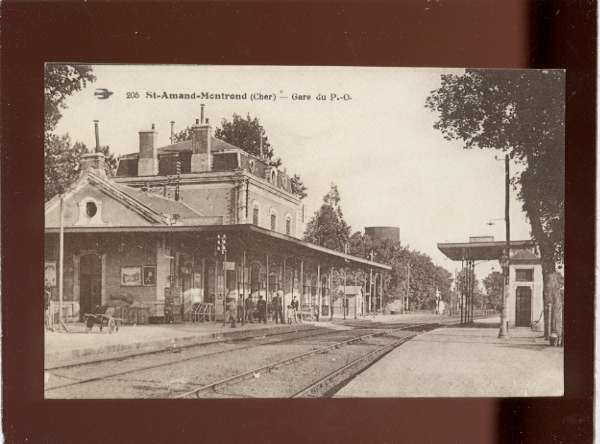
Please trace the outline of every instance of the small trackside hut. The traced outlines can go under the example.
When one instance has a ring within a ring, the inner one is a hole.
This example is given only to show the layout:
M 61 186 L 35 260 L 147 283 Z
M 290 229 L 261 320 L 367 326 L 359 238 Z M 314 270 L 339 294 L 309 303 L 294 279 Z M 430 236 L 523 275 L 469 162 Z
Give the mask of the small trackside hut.
M 543 278 L 540 258 L 533 241 L 529 240 L 511 240 L 510 245 L 510 254 L 507 261 L 503 257 L 507 244 L 503 241 L 494 241 L 492 237 L 472 237 L 469 242 L 455 243 L 437 243 L 438 249 L 453 261 L 460 261 L 466 277 L 459 289 L 460 295 L 461 323 L 470 323 L 473 319 L 473 302 L 474 282 L 468 277 L 473 275 L 473 271 L 477 261 L 499 261 L 501 266 L 507 267 L 508 278 L 504 289 L 506 297 L 507 311 L 507 319 L 509 327 L 535 327 L 542 331 L 544 323 L 543 290 Z
M 67 190 L 45 204 L 45 279 L 55 309 L 65 321 L 80 321 L 97 306 L 122 305 L 137 309 L 138 315 L 134 322 L 223 319 L 226 300 L 233 298 L 243 308 L 242 300 L 264 298 L 270 313 L 274 294 L 283 295 L 283 308 L 295 297 L 304 315 L 328 317 L 335 302 L 335 293 L 331 277 L 333 271 L 345 269 L 361 272 L 367 308 L 383 301 L 383 273 L 392 270 L 389 266 L 328 249 L 303 241 L 299 237 L 304 230 L 304 207 L 292 190 L 290 177 L 260 156 L 254 156 L 213 136 L 202 109 L 202 115 L 191 128 L 191 140 L 158 147 L 156 127 L 139 132 L 139 151 L 120 157 L 116 177 L 106 177 L 101 150 L 82 156 L 80 178 Z

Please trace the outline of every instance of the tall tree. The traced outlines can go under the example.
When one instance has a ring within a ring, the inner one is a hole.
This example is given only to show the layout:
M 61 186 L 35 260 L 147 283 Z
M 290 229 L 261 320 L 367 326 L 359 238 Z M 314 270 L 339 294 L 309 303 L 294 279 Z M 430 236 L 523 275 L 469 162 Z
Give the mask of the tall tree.
M 468 70 L 462 75 L 451 74 L 442 75 L 440 88 L 434 90 L 426 100 L 426 107 L 438 113 L 439 118 L 434 125 L 449 140 L 457 139 L 465 142 L 465 148 L 495 149 L 508 153 L 510 158 L 522 165 L 523 171 L 514 175 L 512 180 L 530 223 L 532 236 L 540 251 L 544 281 L 544 307 L 550 302 L 557 308 L 562 306 L 559 293 L 551 283 L 555 280 L 556 263 L 562 260 L 564 245 L 564 108 L 565 102 L 564 87 L 565 73 L 561 70 L 531 70 L 517 71 Z M 553 314 L 558 316 L 557 310 L 552 310 Z M 555 318 L 551 325 L 557 325 Z M 547 324 L 544 332 L 548 334 Z
M 67 64 L 59 64 L 49 63 L 45 65 L 44 90 L 45 98 L 44 121 L 46 132 L 53 131 L 62 115 L 61 110 L 67 107 L 65 102 L 66 98 L 75 92 L 79 91 L 86 87 L 87 83 L 95 81 L 96 79 L 92 71 L 92 67 L 87 65 Z
M 282 162 L 280 158 L 274 156 L 274 150 L 269 141 L 268 137 L 264 128 L 257 117 L 252 117 L 248 114 L 244 118 L 234 112 L 231 121 L 224 119 L 221 122 L 221 127 L 215 128 L 215 137 L 225 141 L 253 155 L 257 156 L 261 156 L 261 139 L 262 141 L 262 157 L 271 165 L 277 167 L 281 166 Z M 299 175 L 294 174 L 291 178 L 292 193 L 296 195 L 301 199 L 307 196 L 306 192 L 307 188 L 303 183 Z M 180 142 L 192 139 L 191 136 L 190 128 L 188 127 L 174 134 L 174 142 Z
M 493 271 L 484 278 L 483 283 L 487 295 L 488 303 L 491 304 L 497 311 L 501 306 L 502 296 L 504 284 L 504 279 L 502 273 L 497 271 Z
M 354 232 L 349 240 L 349 252 L 354 255 L 365 258 L 370 258 L 370 253 L 373 252 L 373 260 L 390 265 L 392 269 L 385 282 L 385 288 L 388 302 L 409 297 L 411 308 L 416 309 L 433 308 L 435 301 L 435 291 L 439 290 L 444 301 L 450 301 L 450 296 L 452 280 L 452 275 L 442 267 L 434 265 L 430 257 L 418 251 L 413 250 L 397 241 L 371 239 L 368 235 L 364 235 L 360 232 Z
M 344 220 L 342 210 L 340 204 L 340 198 L 338 189 L 335 184 L 331 184 L 329 192 L 324 196 L 322 205 L 312 218 L 308 223 L 304 235 L 304 240 L 338 251 L 344 251 L 349 240 L 351 228 Z

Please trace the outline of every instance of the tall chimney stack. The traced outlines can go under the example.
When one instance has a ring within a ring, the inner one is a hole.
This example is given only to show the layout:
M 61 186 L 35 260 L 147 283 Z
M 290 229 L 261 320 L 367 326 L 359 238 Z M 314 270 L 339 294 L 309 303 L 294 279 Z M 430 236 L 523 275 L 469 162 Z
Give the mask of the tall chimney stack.
M 201 106 L 201 114 L 200 119 L 196 119 L 195 123 L 191 128 L 192 155 L 191 158 L 191 172 L 203 172 L 210 171 L 212 165 L 211 142 L 212 137 L 211 132 L 211 128 L 208 122 L 208 119 L 204 120 L 204 103 Z
M 83 175 L 89 173 L 93 173 L 97 175 L 102 177 L 106 177 L 105 168 L 104 170 L 105 162 L 105 158 L 104 154 L 100 151 L 99 143 L 98 120 L 94 120 L 95 133 L 96 143 L 96 147 L 94 152 L 83 154 L 80 158 L 80 174 Z
M 139 131 L 139 145 L 138 168 L 138 176 L 149 176 L 158 174 L 158 162 L 156 141 L 158 132 L 155 130 L 155 126 L 153 123 L 150 130 L 143 130 Z
M 170 143 L 172 144 L 176 143 L 174 141 L 174 126 L 175 122 L 173 121 L 170 122 L 171 126 L 170 139 Z
M 95 134 L 95 140 L 96 144 L 95 148 L 95 152 L 101 152 L 100 148 L 99 137 L 99 122 L 98 120 L 94 120 Z

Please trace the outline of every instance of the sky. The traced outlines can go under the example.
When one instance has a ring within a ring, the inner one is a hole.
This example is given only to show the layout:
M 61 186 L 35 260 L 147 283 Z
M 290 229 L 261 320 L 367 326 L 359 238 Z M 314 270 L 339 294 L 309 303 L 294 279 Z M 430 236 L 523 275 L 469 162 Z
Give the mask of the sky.
M 205 115 L 215 127 L 224 118 L 230 119 L 233 113 L 258 117 L 277 156 L 281 158 L 289 174 L 299 174 L 308 188 L 308 197 L 304 200 L 308 216 L 317 211 L 332 182 L 338 186 L 345 220 L 358 232 L 366 226 L 396 226 L 400 228 L 401 242 L 429 255 L 435 263 L 453 273 L 461 265 L 447 259 L 436 247 L 437 242 L 464 242 L 471 236 L 489 235 L 504 241 L 504 163 L 495 159 L 502 152 L 489 150 L 465 150 L 461 141 L 446 141 L 433 126 L 437 116 L 424 106 L 426 97 L 440 85 L 440 74 L 464 71 L 443 69 L 327 67 L 288 67 L 172 65 L 93 65 L 97 80 L 67 99 L 56 133 L 68 133 L 74 141 L 80 141 L 91 147 L 95 146 L 93 120 L 99 120 L 101 145 L 108 145 L 115 154 L 138 152 L 138 131 L 157 125 L 159 146 L 169 144 L 170 121 L 175 121 L 176 132 L 190 125 L 200 116 L 200 104 L 205 103 Z M 246 93 L 246 100 L 215 99 L 187 100 L 146 98 L 146 91 L 159 94 L 163 93 Z M 511 188 L 511 239 L 530 239 L 530 227 L 514 192 Z M 476 265 L 477 278 L 483 279 L 498 263 L 487 262 Z M 94 94 L 99 87 L 114 92 L 107 100 L 98 99 Z M 293 94 L 310 95 L 310 100 L 292 100 Z M 259 94 L 276 100 L 250 100 Z M 318 94 L 323 94 L 326 100 L 316 100 Z M 498 218 L 492 226 L 486 223 Z

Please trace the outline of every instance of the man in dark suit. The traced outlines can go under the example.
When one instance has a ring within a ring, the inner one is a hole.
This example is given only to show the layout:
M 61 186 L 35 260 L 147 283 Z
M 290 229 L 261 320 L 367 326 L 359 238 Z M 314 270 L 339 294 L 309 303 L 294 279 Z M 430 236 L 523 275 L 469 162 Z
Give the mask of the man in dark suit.
M 262 295 L 259 295 L 259 299 L 257 303 L 258 319 L 259 324 L 261 321 L 261 319 L 263 323 L 266 323 L 266 301 L 264 300 Z
M 283 323 L 282 304 L 282 297 L 279 295 L 280 291 L 277 291 L 273 297 L 272 302 L 273 309 L 275 322 L 277 324 L 279 323 Z

